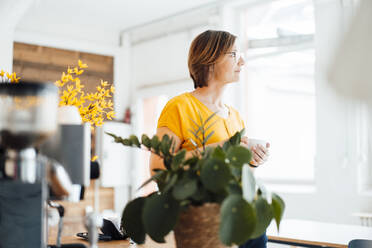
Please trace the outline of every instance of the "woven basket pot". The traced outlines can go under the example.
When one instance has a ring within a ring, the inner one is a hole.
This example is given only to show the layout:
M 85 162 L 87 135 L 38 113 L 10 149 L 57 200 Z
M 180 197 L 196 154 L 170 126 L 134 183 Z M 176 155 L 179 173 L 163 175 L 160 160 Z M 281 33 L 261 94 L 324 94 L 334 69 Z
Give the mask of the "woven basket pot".
M 220 213 L 220 205 L 215 203 L 207 203 L 199 207 L 190 206 L 187 211 L 181 213 L 177 224 L 174 231 L 177 247 L 178 248 L 226 248 L 227 247 L 220 242 L 219 235 Z

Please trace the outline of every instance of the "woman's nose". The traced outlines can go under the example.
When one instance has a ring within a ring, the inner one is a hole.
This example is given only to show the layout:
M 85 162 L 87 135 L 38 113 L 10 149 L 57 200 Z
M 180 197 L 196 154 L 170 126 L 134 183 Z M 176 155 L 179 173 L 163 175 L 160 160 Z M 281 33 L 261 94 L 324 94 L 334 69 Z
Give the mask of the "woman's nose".
M 245 64 L 245 60 L 243 56 L 240 56 L 239 61 L 238 59 L 238 64 L 239 66 L 243 66 Z

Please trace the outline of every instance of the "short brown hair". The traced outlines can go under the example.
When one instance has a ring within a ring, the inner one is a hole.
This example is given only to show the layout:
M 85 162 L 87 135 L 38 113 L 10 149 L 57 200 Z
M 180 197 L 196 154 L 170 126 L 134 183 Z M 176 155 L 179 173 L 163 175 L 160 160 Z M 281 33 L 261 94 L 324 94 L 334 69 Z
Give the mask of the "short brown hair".
M 208 86 L 208 80 L 209 72 L 212 67 L 213 70 L 213 65 L 233 46 L 235 41 L 237 37 L 228 32 L 225 31 L 207 30 L 196 37 L 192 42 L 189 50 L 188 61 L 188 66 L 191 77 L 194 83 L 194 88 Z

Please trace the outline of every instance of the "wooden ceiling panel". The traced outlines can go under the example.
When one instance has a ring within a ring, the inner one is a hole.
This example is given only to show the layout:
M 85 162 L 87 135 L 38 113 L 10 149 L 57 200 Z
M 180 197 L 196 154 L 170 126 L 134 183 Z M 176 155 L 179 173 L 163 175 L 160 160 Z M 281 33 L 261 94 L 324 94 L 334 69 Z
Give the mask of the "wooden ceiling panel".
M 68 66 L 72 67 L 77 66 L 79 59 L 88 65 L 88 67 L 80 77 L 82 84 L 85 84 L 85 92 L 95 92 L 95 87 L 100 84 L 101 79 L 107 81 L 111 84 L 113 83 L 113 57 L 80 52 L 41 46 L 14 42 L 14 48 L 13 71 L 17 73 L 22 79 L 27 81 L 50 82 L 54 82 L 60 79 L 62 73 L 67 71 Z

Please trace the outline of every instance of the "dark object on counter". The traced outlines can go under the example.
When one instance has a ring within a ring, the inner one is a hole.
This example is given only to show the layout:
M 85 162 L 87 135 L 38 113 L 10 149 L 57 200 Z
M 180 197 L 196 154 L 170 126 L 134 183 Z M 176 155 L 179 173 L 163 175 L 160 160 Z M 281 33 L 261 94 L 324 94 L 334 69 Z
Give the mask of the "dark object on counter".
M 112 239 L 112 237 L 107 235 L 101 234 L 99 234 L 99 241 L 111 241 Z M 88 232 L 84 232 L 80 233 L 77 233 L 76 236 L 82 238 L 87 241 L 88 241 L 89 237 Z
M 103 219 L 104 222 L 102 227 L 101 230 L 103 234 L 111 236 L 113 240 L 123 240 L 128 238 L 129 237 L 126 233 L 122 233 L 118 228 L 112 221 L 107 219 Z
M 62 243 L 61 248 L 85 248 L 87 247 L 83 244 L 77 243 L 75 244 L 63 244 Z M 48 245 L 48 248 L 57 248 L 57 246 L 55 245 Z
M 102 234 L 99 234 L 99 241 L 122 240 L 124 240 L 128 238 L 129 236 L 126 234 L 121 232 L 111 220 L 107 219 L 103 219 L 103 225 L 100 230 L 101 230 Z M 81 232 L 83 233 L 78 233 L 76 234 L 77 236 L 86 240 L 88 240 L 88 232 Z

